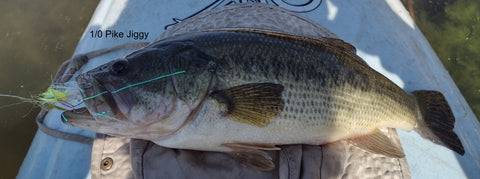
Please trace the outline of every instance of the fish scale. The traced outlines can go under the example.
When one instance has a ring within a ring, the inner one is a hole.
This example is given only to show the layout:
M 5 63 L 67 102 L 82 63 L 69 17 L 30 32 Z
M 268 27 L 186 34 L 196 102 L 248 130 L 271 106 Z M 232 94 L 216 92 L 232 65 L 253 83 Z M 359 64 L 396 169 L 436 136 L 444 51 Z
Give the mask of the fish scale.
M 238 33 L 217 33 L 214 38 L 207 35 L 191 39 L 195 44 L 195 46 L 214 58 L 217 66 L 216 72 L 218 80 L 218 87 L 227 88 L 249 83 L 273 82 L 283 85 L 285 89 L 282 96 L 285 101 L 284 109 L 265 129 L 246 125 L 245 130 L 255 136 L 268 135 L 263 131 L 276 131 L 281 133 L 283 129 L 307 130 L 318 133 L 320 129 L 327 128 L 339 129 L 343 134 L 326 139 L 312 138 L 310 133 L 303 133 L 294 140 L 287 139 L 290 137 L 277 137 L 278 142 L 274 140 L 254 142 L 283 143 L 293 143 L 301 141 L 303 143 L 319 144 L 370 132 L 379 126 L 394 127 L 400 127 L 411 131 L 417 117 L 416 111 L 406 108 L 402 108 L 400 103 L 394 100 L 401 98 L 412 98 L 404 92 L 396 95 L 401 97 L 392 98 L 388 95 L 377 94 L 377 92 L 387 91 L 398 87 L 390 81 L 391 88 L 375 90 L 375 87 L 385 87 L 368 84 L 373 88 L 366 91 L 358 86 L 365 82 L 358 74 L 351 79 L 353 72 L 334 56 L 347 56 L 351 58 L 357 57 L 353 54 L 345 55 L 331 55 L 333 52 L 310 45 L 306 45 L 302 42 L 286 43 L 283 39 L 269 38 L 256 34 Z M 217 124 L 227 120 L 228 116 L 209 122 Z M 395 120 L 400 121 L 391 126 L 384 124 Z M 260 71 L 251 69 L 270 69 L 270 71 Z M 403 113 L 394 113 L 399 109 L 403 109 Z M 364 103 L 365 101 L 374 102 L 373 104 Z M 206 115 L 201 118 L 212 118 Z M 313 107 L 312 103 L 320 104 Z M 410 100 L 412 106 L 415 100 Z M 285 132 L 281 135 L 291 135 Z M 230 141 L 218 141 L 221 143 Z M 239 49 L 234 51 L 230 49 Z
M 287 34 L 254 30 L 225 30 L 199 32 L 177 36 L 156 42 L 119 60 L 113 61 L 78 77 L 80 87 L 85 89 L 86 96 L 94 96 L 95 89 L 106 92 L 85 102 L 90 114 L 100 113 L 120 120 L 107 121 L 100 116 L 94 116 L 95 120 L 75 120 L 71 111 L 62 114 L 76 126 L 99 132 L 149 140 L 165 147 L 196 150 L 228 152 L 236 159 L 260 170 L 273 170 L 271 158 L 264 150 L 279 150 L 274 145 L 295 144 L 310 144 L 317 145 L 348 140 L 365 150 L 391 157 L 404 157 L 403 151 L 378 129 L 385 128 L 399 128 L 409 131 L 414 129 L 423 137 L 463 155 L 464 149 L 453 129 L 455 119 L 443 95 L 435 91 L 414 91 L 412 96 L 371 68 L 356 54 L 354 47 L 338 39 L 315 39 Z M 149 79 L 179 71 L 183 73 L 158 80 Z M 116 89 L 123 89 L 118 93 L 110 93 Z

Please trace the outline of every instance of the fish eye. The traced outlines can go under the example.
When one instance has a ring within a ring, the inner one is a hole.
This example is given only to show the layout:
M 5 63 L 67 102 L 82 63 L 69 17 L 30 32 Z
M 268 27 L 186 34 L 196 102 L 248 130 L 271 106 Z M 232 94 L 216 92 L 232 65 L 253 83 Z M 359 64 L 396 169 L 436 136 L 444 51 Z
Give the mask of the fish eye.
M 110 72 L 114 75 L 121 75 L 126 73 L 127 71 L 128 61 L 126 60 L 119 60 L 110 65 Z

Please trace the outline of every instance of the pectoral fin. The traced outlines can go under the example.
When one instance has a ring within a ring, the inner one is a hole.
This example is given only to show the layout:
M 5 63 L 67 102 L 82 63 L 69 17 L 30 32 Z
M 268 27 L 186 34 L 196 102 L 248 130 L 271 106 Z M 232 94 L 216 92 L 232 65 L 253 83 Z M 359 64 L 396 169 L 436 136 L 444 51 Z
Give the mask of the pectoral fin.
M 223 90 L 213 91 L 210 96 L 216 100 L 221 104 L 225 106 L 224 114 L 232 119 L 236 121 L 253 125 L 260 127 L 264 127 L 266 125 L 282 111 L 284 106 L 284 102 L 282 98 L 282 93 L 284 88 L 282 85 L 271 83 L 252 83 L 248 84 L 242 85 Z
M 251 167 L 261 171 L 269 171 L 274 169 L 275 165 L 272 160 L 272 159 L 267 153 L 261 150 L 281 150 L 273 145 L 265 144 L 260 144 L 238 143 L 229 143 L 222 145 L 232 149 L 232 152 L 229 152 L 229 155 L 237 161 L 249 167 Z
M 373 153 L 381 154 L 387 156 L 387 157 L 400 158 L 404 157 L 405 155 L 403 151 L 400 146 L 398 146 L 392 142 L 393 141 L 380 131 L 380 130 L 376 129 L 373 133 L 349 139 L 352 142 L 358 147 Z

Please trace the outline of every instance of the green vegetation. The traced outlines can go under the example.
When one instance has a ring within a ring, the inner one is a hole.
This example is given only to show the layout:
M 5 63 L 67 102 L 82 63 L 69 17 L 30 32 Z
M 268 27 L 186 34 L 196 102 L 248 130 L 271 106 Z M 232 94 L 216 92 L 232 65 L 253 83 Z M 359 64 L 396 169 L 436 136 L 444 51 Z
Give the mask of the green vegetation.
M 415 1 L 414 5 L 416 22 L 436 52 L 443 64 L 450 74 L 477 117 L 478 120 L 480 116 L 480 1 L 476 0 L 455 0 L 457 1 L 448 0 L 430 1 L 425 0 L 421 1 Z

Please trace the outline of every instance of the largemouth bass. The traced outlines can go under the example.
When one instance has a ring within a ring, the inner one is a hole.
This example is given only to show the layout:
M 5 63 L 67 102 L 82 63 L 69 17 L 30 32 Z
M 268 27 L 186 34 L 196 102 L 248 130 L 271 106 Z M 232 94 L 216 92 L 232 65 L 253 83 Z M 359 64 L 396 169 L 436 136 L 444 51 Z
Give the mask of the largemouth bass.
M 259 170 L 270 170 L 275 167 L 265 150 L 279 150 L 274 145 L 289 144 L 303 144 L 320 145 L 347 139 L 361 149 L 391 157 L 404 157 L 401 146 L 397 146 L 378 129 L 397 128 L 409 131 L 414 129 L 424 137 L 463 155 L 464 149 L 461 142 L 453 130 L 455 119 L 443 95 L 435 91 L 415 91 L 409 94 L 382 75 L 371 68 L 356 54 L 353 46 L 338 39 L 315 39 L 287 34 L 262 31 L 240 30 L 198 32 L 174 37 L 156 42 L 123 58 L 108 63 L 78 76 L 77 83 L 84 91 L 84 102 L 88 110 L 67 111 L 62 116 L 78 127 L 105 134 L 150 140 L 161 146 L 172 148 L 227 152 L 240 161 Z

